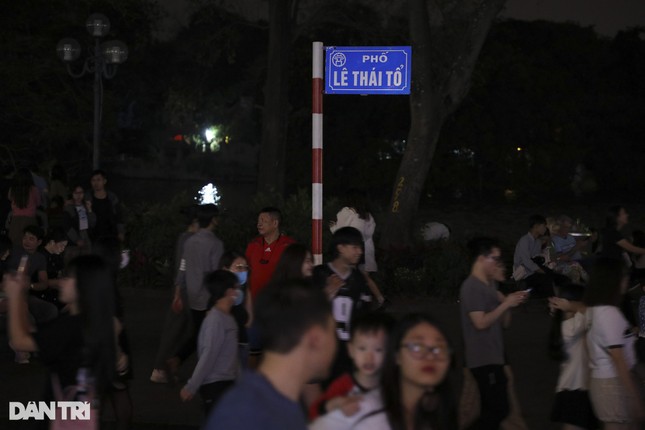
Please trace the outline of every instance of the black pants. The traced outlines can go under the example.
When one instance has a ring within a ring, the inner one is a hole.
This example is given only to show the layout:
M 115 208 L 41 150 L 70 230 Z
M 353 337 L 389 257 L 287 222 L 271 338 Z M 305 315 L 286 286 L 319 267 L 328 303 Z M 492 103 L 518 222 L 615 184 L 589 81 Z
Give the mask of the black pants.
M 472 428 L 483 430 L 498 430 L 501 422 L 507 417 L 510 411 L 508 396 L 508 381 L 504 369 L 504 365 L 499 365 L 488 365 L 469 369 L 470 370 L 479 388 L 481 407 L 481 411 L 479 419 Z
M 201 311 L 197 310 L 191 309 L 192 323 L 193 331 L 190 338 L 186 340 L 186 341 L 177 352 L 177 356 L 183 363 L 192 353 L 196 352 L 198 335 L 203 321 L 206 315 L 206 310 Z
M 204 413 L 207 418 L 209 414 L 212 409 L 217 403 L 223 394 L 235 383 L 232 379 L 228 381 L 218 381 L 200 386 L 199 391 L 201 397 L 202 397 Z

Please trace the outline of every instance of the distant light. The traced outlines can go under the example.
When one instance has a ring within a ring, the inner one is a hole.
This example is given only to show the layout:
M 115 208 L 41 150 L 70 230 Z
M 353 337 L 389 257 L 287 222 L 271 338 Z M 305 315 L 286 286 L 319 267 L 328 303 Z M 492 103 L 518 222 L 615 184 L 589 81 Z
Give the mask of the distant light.
M 183 142 L 184 140 L 184 136 L 180 134 L 178 134 L 173 137 L 173 139 L 174 141 L 179 142 Z
M 216 139 L 218 134 L 218 129 L 214 126 L 212 126 L 205 129 L 204 134 L 205 138 L 208 143 L 212 143 Z
M 110 29 L 110 22 L 108 18 L 104 15 L 99 13 L 94 13 L 87 18 L 86 23 L 86 28 L 90 35 L 94 37 L 104 37 L 109 33 Z
M 520 152 L 524 149 L 521 147 L 517 147 L 517 151 Z
M 202 187 L 200 191 L 198 191 L 198 195 L 194 200 L 198 200 L 200 205 L 209 204 L 217 204 L 221 198 L 218 194 L 217 187 L 210 183 Z
M 101 49 L 103 53 L 106 64 L 122 64 L 127 60 L 129 52 L 127 46 L 124 42 L 117 40 L 112 40 L 102 44 Z
M 70 62 L 74 61 L 80 57 L 81 53 L 81 48 L 79 42 L 74 39 L 70 38 L 64 38 L 59 41 L 57 45 L 57 54 L 59 59 L 65 62 Z

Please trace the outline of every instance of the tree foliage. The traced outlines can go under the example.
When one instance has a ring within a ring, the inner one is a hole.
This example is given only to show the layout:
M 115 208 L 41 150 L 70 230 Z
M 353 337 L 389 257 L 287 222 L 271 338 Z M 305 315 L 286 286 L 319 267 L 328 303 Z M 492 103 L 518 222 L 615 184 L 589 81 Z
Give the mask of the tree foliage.
M 285 70 L 289 86 L 284 108 L 268 107 L 286 117 L 286 131 L 279 138 L 285 149 L 284 166 L 274 171 L 283 176 L 287 194 L 307 185 L 310 179 L 311 105 L 311 41 L 320 40 L 326 45 L 407 45 L 414 41 L 413 60 L 415 83 L 430 77 L 409 105 L 407 97 L 324 96 L 325 196 L 342 194 L 346 188 L 360 188 L 378 204 L 392 208 L 392 180 L 395 195 L 402 175 L 396 172 L 405 156 L 425 161 L 431 167 L 403 167 L 418 177 L 404 226 L 413 226 L 417 204 L 435 204 L 454 199 L 502 199 L 506 190 L 513 190 L 518 198 L 568 198 L 575 166 L 582 162 L 596 179 L 599 192 L 635 192 L 641 182 L 645 104 L 645 45 L 642 28 L 629 29 L 610 39 L 598 36 L 591 28 L 545 22 L 495 21 L 476 63 L 477 44 L 489 18 L 480 13 L 493 2 L 356 0 L 290 1 L 290 15 L 295 22 L 289 37 L 290 53 Z M 131 54 L 114 79 L 105 82 L 101 147 L 108 158 L 123 154 L 175 169 L 184 159 L 184 167 L 197 174 L 211 174 L 213 161 L 225 158 L 226 153 L 201 153 L 197 148 L 172 141 L 172 136 L 200 133 L 206 125 L 218 124 L 233 141 L 258 149 L 262 138 L 262 118 L 267 109 L 269 14 L 268 1 L 196 0 L 190 22 L 172 40 L 158 41 L 152 36 L 160 14 L 153 1 L 29 0 L 5 4 L 0 37 L 5 60 L 0 75 L 0 122 L 7 137 L 3 144 L 16 159 L 32 159 L 34 154 L 79 165 L 90 159 L 93 100 L 91 77 L 73 80 L 55 55 L 55 43 L 64 36 L 75 36 L 86 49 L 92 43 L 83 25 L 88 14 L 104 12 L 112 22 L 111 37 L 127 42 Z M 410 35 L 411 18 L 423 19 L 430 35 L 420 43 Z M 442 126 L 415 137 L 409 130 L 426 122 Z M 253 167 L 239 166 L 238 175 L 256 175 Z M 418 3 L 421 12 L 409 16 L 407 6 Z M 419 108 L 417 100 L 431 95 L 434 101 Z M 410 115 L 415 111 L 427 116 L 421 122 Z M 426 151 L 415 155 L 415 146 Z M 474 65 L 471 81 L 467 70 Z M 426 49 L 430 60 L 422 59 Z
M 601 37 L 591 29 L 569 23 L 527 22 L 508 20 L 494 25 L 474 74 L 472 91 L 455 115 L 447 121 L 441 140 L 441 144 L 427 184 L 428 190 L 436 197 L 453 198 L 458 189 L 464 199 L 503 199 L 505 189 L 513 189 L 518 198 L 537 200 L 571 198 L 571 182 L 578 164 L 585 165 L 595 178 L 599 195 L 634 192 L 641 177 L 639 166 L 643 160 L 641 140 L 643 124 L 637 118 L 642 115 L 645 106 L 642 101 L 644 63 L 638 56 L 645 48 L 638 29 L 621 32 L 613 40 Z

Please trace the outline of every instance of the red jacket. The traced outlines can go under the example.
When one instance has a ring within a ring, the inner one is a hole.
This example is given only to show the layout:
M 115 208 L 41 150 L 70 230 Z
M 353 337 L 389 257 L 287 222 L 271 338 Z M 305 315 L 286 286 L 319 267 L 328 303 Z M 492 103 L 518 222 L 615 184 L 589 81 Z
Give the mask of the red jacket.
M 262 236 L 258 236 L 249 243 L 246 250 L 245 255 L 250 268 L 250 275 L 249 284 L 252 297 L 255 298 L 261 289 L 268 283 L 285 248 L 296 241 L 290 237 L 282 234 L 273 243 L 267 244 Z
M 356 393 L 366 393 L 368 390 L 358 384 L 351 373 L 345 373 L 333 381 L 331 383 L 322 396 L 312 403 L 309 409 L 309 419 L 312 421 L 320 415 L 327 413 L 326 407 L 326 403 L 330 400 L 337 397 L 347 396 L 353 391 Z

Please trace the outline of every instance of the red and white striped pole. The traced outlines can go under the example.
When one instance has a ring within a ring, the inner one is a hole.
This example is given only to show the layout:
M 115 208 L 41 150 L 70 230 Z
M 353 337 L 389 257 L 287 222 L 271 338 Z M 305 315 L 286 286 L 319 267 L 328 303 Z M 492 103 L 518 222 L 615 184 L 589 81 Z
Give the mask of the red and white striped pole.
M 322 42 L 313 42 L 312 47 L 312 64 L 313 68 L 312 79 L 312 252 L 315 266 L 323 263 L 322 252 L 323 201 L 323 95 L 324 81 L 323 77 L 324 71 L 324 48 Z

